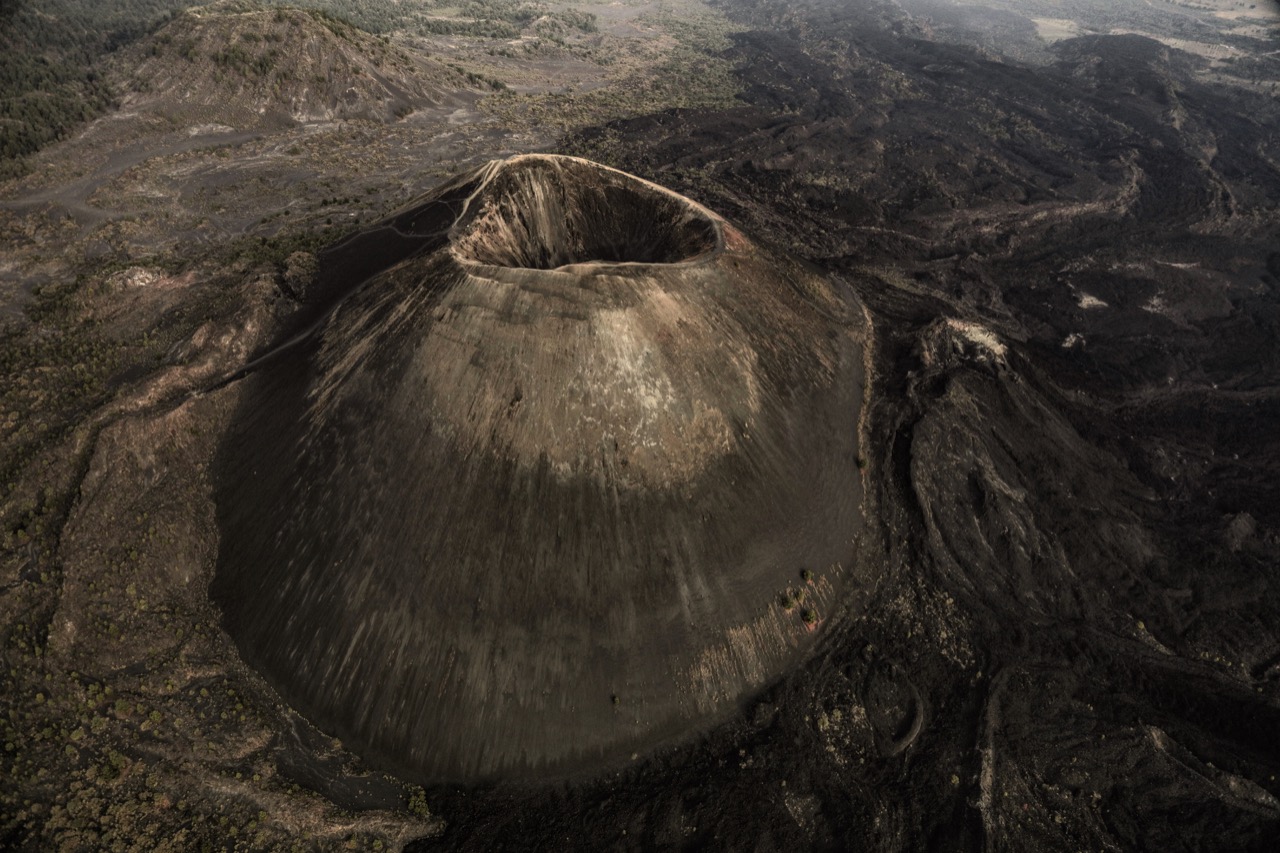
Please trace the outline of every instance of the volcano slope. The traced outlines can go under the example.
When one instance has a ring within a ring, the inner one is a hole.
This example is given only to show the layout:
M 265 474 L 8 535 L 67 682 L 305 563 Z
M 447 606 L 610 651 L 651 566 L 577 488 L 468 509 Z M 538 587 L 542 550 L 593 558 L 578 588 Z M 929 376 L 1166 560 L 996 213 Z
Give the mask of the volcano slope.
M 864 384 L 865 317 L 855 297 L 793 261 L 757 246 L 713 213 L 655 185 L 574 157 L 524 156 L 489 164 L 439 189 L 389 221 L 352 237 L 328 253 L 314 299 L 339 299 L 309 335 L 259 363 L 217 463 L 222 546 L 212 591 L 243 654 L 302 712 L 373 761 L 412 778 L 468 781 L 592 768 L 721 715 L 780 672 L 827 617 L 841 576 L 854 571 L 862 492 L 858 434 Z

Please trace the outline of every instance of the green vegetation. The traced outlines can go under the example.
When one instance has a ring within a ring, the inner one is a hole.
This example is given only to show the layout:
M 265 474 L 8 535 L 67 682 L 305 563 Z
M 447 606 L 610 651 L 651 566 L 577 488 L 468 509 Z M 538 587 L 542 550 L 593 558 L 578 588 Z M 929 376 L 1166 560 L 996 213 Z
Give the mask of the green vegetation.
M 507 88 L 506 84 L 501 81 L 478 72 L 468 70 L 459 65 L 451 62 L 448 67 L 457 72 L 470 83 L 475 86 L 482 86 L 497 91 L 502 91 Z
M 7 0 L 0 11 L 0 179 L 22 173 L 21 159 L 49 142 L 63 137 L 77 125 L 114 105 L 115 96 L 97 70 L 103 55 L 141 36 L 177 11 L 194 4 L 195 0 L 121 0 L 111 3 L 95 3 L 81 0 Z
M 516 0 L 471 0 L 458 4 L 444 0 L 424 4 L 423 11 L 409 13 L 398 26 L 423 35 L 462 35 L 479 38 L 502 39 L 515 39 L 531 26 L 542 37 L 561 36 L 571 31 L 595 32 L 597 28 L 596 15 L 578 10 L 553 10 L 545 3 Z
M 287 272 L 289 257 L 299 252 L 315 254 L 359 226 L 355 222 L 344 226 L 332 228 L 309 227 L 304 230 L 281 233 L 269 238 L 248 236 L 225 245 L 212 247 L 204 255 L 179 261 L 179 271 L 195 266 L 232 267 L 252 267 L 271 266 L 276 274 L 283 275 Z
M 245 76 L 254 76 L 261 77 L 267 74 L 274 68 L 279 57 L 279 53 L 274 50 L 269 50 L 265 53 L 255 55 L 237 43 L 223 50 L 213 54 L 211 58 L 216 66 L 233 70 Z
M 799 590 L 788 588 L 779 596 L 779 603 L 785 610 L 789 612 L 804 601 L 805 593 L 803 589 Z
M 408 797 L 407 804 L 407 811 L 411 814 L 422 819 L 428 819 L 430 816 L 430 812 L 425 791 L 421 786 L 414 785 L 407 788 Z

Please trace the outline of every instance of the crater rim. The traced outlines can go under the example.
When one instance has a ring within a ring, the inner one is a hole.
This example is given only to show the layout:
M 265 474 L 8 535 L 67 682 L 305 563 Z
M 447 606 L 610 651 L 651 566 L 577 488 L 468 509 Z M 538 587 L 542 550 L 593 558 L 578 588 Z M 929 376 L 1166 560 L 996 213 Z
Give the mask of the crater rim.
M 491 161 L 481 168 L 473 190 L 463 203 L 463 210 L 448 234 L 448 254 L 463 267 L 510 275 L 587 275 L 659 268 L 686 268 L 711 262 L 725 251 L 724 221 L 711 210 L 670 189 L 612 167 L 570 155 L 524 154 Z M 555 182 L 543 222 L 531 222 L 524 215 L 532 206 L 518 196 L 539 178 L 549 177 Z M 631 208 L 622 210 L 609 206 L 600 217 L 599 197 L 590 197 L 594 189 Z M 586 178 L 590 175 L 598 178 L 597 186 L 576 185 L 570 178 Z M 644 215 L 641 221 L 625 219 L 627 213 Z

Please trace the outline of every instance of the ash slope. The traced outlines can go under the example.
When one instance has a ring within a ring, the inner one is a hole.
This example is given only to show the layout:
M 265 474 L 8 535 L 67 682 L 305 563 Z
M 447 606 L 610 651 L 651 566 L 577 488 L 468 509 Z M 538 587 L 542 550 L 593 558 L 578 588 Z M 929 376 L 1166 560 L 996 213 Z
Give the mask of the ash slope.
M 212 592 L 242 653 L 308 716 L 378 764 L 411 778 L 465 781 L 593 769 L 714 719 L 775 677 L 809 645 L 856 566 L 856 537 L 862 523 L 859 418 L 863 402 L 864 318 L 855 298 L 783 256 L 761 250 L 714 214 L 666 190 L 585 160 L 526 155 L 493 163 L 431 194 L 392 220 L 351 238 L 329 254 L 315 299 L 349 292 L 306 340 L 265 361 L 253 376 L 216 466 L 222 547 Z M 782 601 L 790 586 L 804 604 Z
M 1237 86 L 1197 58 L 1136 35 L 1062 41 L 1047 66 L 1024 65 L 929 39 L 927 23 L 886 4 L 760 2 L 733 6 L 752 28 L 733 53 L 748 91 L 742 108 L 713 116 L 680 111 L 612 126 L 579 142 L 581 152 L 610 151 L 619 166 L 690 189 L 752 230 L 791 245 L 823 268 L 856 282 L 877 321 L 878 356 L 870 441 L 875 535 L 883 549 L 884 579 L 861 617 L 831 634 L 814 662 L 758 704 L 747 722 L 721 730 L 697 751 L 670 752 L 627 777 L 552 795 L 502 791 L 481 797 L 435 794 L 452 823 L 445 840 L 422 849 L 627 846 L 734 849 L 987 850 L 1269 850 L 1280 827 L 1280 754 L 1271 735 L 1280 723 L 1278 434 L 1280 241 L 1277 105 L 1242 81 Z M 1256 44 L 1257 68 L 1277 78 L 1275 62 Z

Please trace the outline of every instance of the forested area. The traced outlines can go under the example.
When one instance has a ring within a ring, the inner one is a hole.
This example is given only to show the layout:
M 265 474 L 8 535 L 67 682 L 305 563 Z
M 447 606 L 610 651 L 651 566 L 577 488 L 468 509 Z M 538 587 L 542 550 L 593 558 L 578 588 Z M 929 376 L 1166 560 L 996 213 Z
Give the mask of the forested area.
M 109 4 L 71 0 L 0 0 L 0 177 L 8 177 L 21 171 L 21 159 L 50 141 L 60 138 L 76 125 L 106 109 L 114 101 L 112 92 L 101 73 L 100 63 L 105 54 L 142 35 L 179 10 L 194 4 L 193 0 L 117 0 Z

